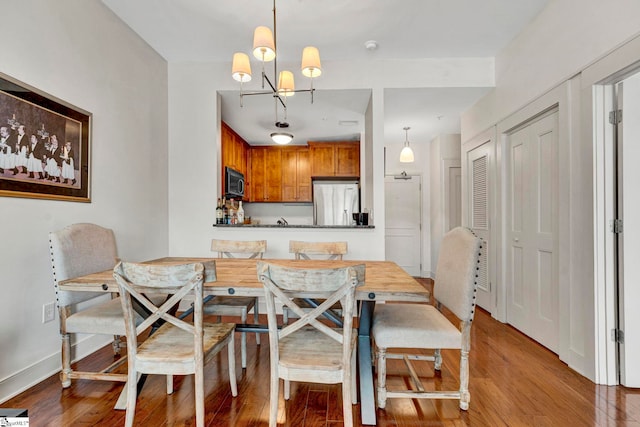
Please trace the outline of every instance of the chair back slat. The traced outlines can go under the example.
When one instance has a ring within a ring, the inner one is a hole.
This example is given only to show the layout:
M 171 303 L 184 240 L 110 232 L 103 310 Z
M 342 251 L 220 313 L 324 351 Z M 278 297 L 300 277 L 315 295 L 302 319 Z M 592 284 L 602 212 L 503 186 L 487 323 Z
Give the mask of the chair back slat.
M 347 242 L 313 242 L 295 241 L 293 240 L 289 242 L 289 252 L 295 255 L 295 259 L 303 259 L 322 258 L 332 260 L 343 260 L 343 255 L 347 254 L 348 248 Z
M 263 262 L 258 262 L 257 267 L 258 276 L 265 289 L 270 333 L 270 339 L 276 341 L 294 333 L 308 325 L 313 327 L 342 344 L 349 343 L 352 335 L 353 308 L 355 299 L 355 288 L 364 284 L 365 266 L 361 265 L 330 269 L 303 269 L 291 268 Z M 343 308 L 344 323 L 342 328 L 331 328 L 318 319 L 339 300 Z M 275 314 L 275 304 L 276 300 L 289 307 L 301 317 L 294 322 L 278 330 Z M 321 304 L 312 310 L 304 309 L 298 306 L 295 299 L 301 297 L 315 297 L 327 299 Z
M 179 328 L 194 335 L 195 342 L 202 341 L 202 305 L 203 301 L 202 288 L 204 280 L 204 266 L 200 263 L 166 266 L 162 266 L 123 262 L 119 262 L 114 269 L 113 275 L 118 285 L 124 309 L 128 343 L 128 351 L 136 352 L 137 346 L 136 338 L 138 334 L 160 320 L 170 323 Z M 178 305 L 184 298 L 194 294 L 194 323 L 192 324 L 178 318 L 175 313 Z M 134 300 L 147 311 L 148 317 L 136 328 L 133 320 Z M 158 295 L 170 295 L 160 304 L 155 302 L 151 296 Z M 215 269 L 215 264 L 209 264 L 206 268 Z M 133 341 L 130 346 L 129 340 Z
M 212 239 L 211 250 L 217 253 L 217 258 L 235 258 L 262 259 L 267 247 L 267 240 L 248 241 L 230 240 Z
M 434 297 L 448 308 L 462 321 L 472 321 L 475 305 L 475 292 L 480 269 L 482 240 L 466 227 L 457 227 L 445 234 L 441 244 L 436 273 L 434 288 Z

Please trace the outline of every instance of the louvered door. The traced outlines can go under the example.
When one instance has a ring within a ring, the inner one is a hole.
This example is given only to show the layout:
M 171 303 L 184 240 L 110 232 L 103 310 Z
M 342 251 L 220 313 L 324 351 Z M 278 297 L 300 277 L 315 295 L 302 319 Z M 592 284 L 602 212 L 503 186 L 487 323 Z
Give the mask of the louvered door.
M 477 304 L 491 313 L 493 307 L 491 293 L 491 284 L 489 280 L 488 262 L 490 238 L 490 184 L 489 180 L 490 154 L 491 143 L 488 141 L 467 153 L 467 161 L 470 196 L 469 210 L 470 216 L 469 226 L 484 242 L 482 250 L 481 264 L 478 276 L 477 293 Z

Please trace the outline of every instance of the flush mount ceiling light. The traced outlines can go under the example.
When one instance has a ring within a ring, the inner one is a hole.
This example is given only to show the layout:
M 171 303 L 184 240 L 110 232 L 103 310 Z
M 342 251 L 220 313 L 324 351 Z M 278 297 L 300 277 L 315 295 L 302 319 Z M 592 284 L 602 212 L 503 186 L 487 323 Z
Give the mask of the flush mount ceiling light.
M 400 162 L 405 163 L 410 163 L 414 162 L 414 154 L 412 150 L 409 145 L 408 136 L 408 131 L 411 127 L 404 127 L 406 139 L 405 138 L 404 146 L 400 154 Z
M 240 83 L 240 104 L 242 108 L 244 95 L 272 95 L 276 106 L 276 122 L 278 122 L 278 105 L 283 109 L 285 122 L 287 110 L 286 98 L 298 92 L 309 92 L 311 96 L 311 103 L 313 103 L 313 78 L 320 76 L 322 72 L 319 51 L 316 47 L 310 46 L 305 47 L 302 52 L 301 71 L 303 76 L 310 78 L 310 89 L 295 90 L 294 77 L 292 71 L 284 70 L 278 73 L 277 64 L 277 47 L 276 42 L 277 38 L 276 27 L 276 0 L 273 0 L 273 33 L 270 28 L 263 26 L 257 27 L 254 32 L 253 54 L 262 64 L 262 91 L 243 92 L 243 83 L 251 81 L 251 68 L 248 54 L 240 52 L 233 53 L 232 77 Z M 273 61 L 273 82 L 277 78 L 277 88 L 265 71 L 264 63 Z M 277 135 L 282 132 L 275 132 L 270 136 Z M 265 81 L 268 87 L 265 91 Z
M 281 132 L 274 132 L 270 134 L 270 136 L 275 143 L 283 145 L 287 144 L 292 141 L 293 137 L 293 135 L 289 133 Z

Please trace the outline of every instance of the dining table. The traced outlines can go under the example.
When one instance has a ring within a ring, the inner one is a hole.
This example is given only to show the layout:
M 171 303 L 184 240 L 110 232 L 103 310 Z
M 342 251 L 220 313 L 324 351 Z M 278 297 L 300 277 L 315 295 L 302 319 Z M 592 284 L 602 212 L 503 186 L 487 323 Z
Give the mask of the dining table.
M 358 341 L 358 370 L 361 411 L 361 420 L 363 425 L 376 425 L 376 412 L 370 331 L 374 307 L 377 302 L 401 301 L 406 302 L 428 302 L 430 298 L 429 291 L 393 261 L 347 260 L 309 260 L 263 259 L 261 261 L 289 267 L 310 269 L 319 268 L 336 268 L 361 264 L 365 264 L 365 277 L 364 284 L 356 289 L 356 298 L 359 304 Z M 149 264 L 162 265 L 170 265 L 192 263 L 203 263 L 205 270 L 203 293 L 207 295 L 227 295 L 259 297 L 264 296 L 263 284 L 258 279 L 256 268 L 257 259 L 246 259 L 174 257 L 165 257 L 144 262 Z M 58 285 L 60 289 L 72 291 L 109 292 L 119 292 L 112 269 L 62 281 Z M 268 332 L 267 325 L 252 325 L 242 324 L 237 326 L 237 330 L 256 332 Z M 115 405 L 117 409 L 124 409 L 124 402 Z

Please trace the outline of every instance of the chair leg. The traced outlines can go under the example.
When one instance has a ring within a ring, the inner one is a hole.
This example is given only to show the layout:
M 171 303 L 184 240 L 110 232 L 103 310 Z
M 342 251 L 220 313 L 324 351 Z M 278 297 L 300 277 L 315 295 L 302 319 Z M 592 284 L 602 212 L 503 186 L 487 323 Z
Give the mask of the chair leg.
M 377 380 L 377 403 L 379 408 L 384 409 L 386 405 L 386 398 L 387 400 L 386 391 L 386 348 L 377 348 Z
M 247 360 L 246 351 L 246 332 L 241 332 L 241 365 L 242 369 L 246 369 L 246 358 Z M 247 322 L 247 311 L 246 307 L 243 307 L 241 314 L 241 322 L 244 324 L 248 323 Z
M 253 310 L 254 312 L 254 322 L 255 324 L 259 324 L 259 298 L 256 297 Z M 254 335 L 256 335 L 256 344 L 260 346 L 260 335 L 262 335 L 258 332 Z
M 342 386 L 343 402 L 342 400 L 343 408 L 343 422 L 345 427 L 353 427 L 353 410 L 352 405 L 351 378 L 344 378 L 348 381 L 343 382 Z M 351 372 L 345 372 L 345 376 L 351 376 Z
M 72 371 L 70 365 L 70 347 L 69 334 L 61 334 L 61 347 L 62 369 L 60 374 L 60 378 L 63 388 L 68 388 L 71 384 L 71 379 L 69 376 Z
M 280 380 L 278 376 L 277 365 L 277 361 L 272 361 L 271 364 L 270 391 L 270 402 L 269 423 L 269 427 L 276 427 L 277 425 L 278 408 L 279 398 L 279 384 Z M 274 368 L 274 362 L 276 365 Z
M 288 308 L 285 306 L 283 306 L 283 325 L 288 325 Z
M 434 369 L 438 371 L 442 370 L 441 369 L 442 361 L 441 350 L 439 349 L 435 349 L 434 352 Z
M 168 375 L 166 376 L 167 394 L 169 395 L 173 393 L 173 375 Z
M 196 418 L 196 427 L 204 427 L 204 368 L 202 358 L 200 361 L 200 366 L 196 366 L 195 373 L 195 396 Z
M 355 348 L 352 353 L 351 368 L 351 403 L 354 405 L 358 403 L 357 396 L 357 352 Z
M 290 399 L 290 385 L 291 385 L 289 380 L 284 380 L 284 391 L 283 393 L 285 401 Z
M 461 351 L 460 370 L 460 408 L 465 411 L 469 409 L 470 395 L 468 388 L 469 376 L 469 363 L 468 356 L 469 352 L 463 350 Z
M 114 355 L 119 356 L 121 353 L 121 340 L 119 335 L 114 335 L 114 339 L 112 344 Z
M 228 350 L 228 368 L 230 380 L 230 384 L 233 398 L 236 397 L 238 393 L 237 388 L 236 370 L 235 357 L 235 341 L 234 336 L 232 333 L 229 343 L 227 344 Z
M 131 360 L 128 360 L 129 364 L 128 368 L 127 391 L 127 402 L 126 406 L 125 427 L 132 427 L 134 420 L 136 404 L 137 396 L 137 374 L 135 370 L 135 366 L 136 365 L 132 366 Z

